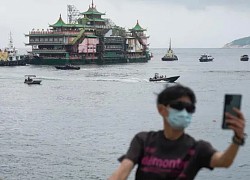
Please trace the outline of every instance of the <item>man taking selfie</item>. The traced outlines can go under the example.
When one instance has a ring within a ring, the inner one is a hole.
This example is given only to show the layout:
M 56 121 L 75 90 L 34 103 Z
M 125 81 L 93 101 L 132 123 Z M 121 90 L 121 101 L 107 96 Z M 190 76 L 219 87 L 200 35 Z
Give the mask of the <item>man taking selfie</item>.
M 191 136 L 185 133 L 185 128 L 188 127 L 192 120 L 192 115 L 195 111 L 196 98 L 194 92 L 189 88 L 179 84 L 165 88 L 158 96 L 157 101 L 157 109 L 163 120 L 163 130 L 146 132 L 141 132 L 135 135 L 126 154 L 119 159 L 121 163 L 117 170 L 112 174 L 109 180 L 123 180 L 127 179 L 134 166 L 137 165 L 136 176 L 136 180 L 193 180 L 201 168 L 206 168 L 211 169 L 221 167 L 228 168 L 233 162 L 240 146 L 244 145 L 244 136 L 245 120 L 241 111 L 235 107 L 233 110 L 236 115 L 225 113 L 225 122 L 227 123 L 227 127 L 233 131 L 232 143 L 222 152 L 216 150 L 209 142 L 202 140 L 196 140 Z

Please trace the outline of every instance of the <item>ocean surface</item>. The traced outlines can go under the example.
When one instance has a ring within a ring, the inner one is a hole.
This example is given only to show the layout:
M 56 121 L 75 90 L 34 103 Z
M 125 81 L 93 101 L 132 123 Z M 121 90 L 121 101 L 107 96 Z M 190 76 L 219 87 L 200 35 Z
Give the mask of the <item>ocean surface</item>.
M 250 133 L 250 62 L 243 62 L 239 60 L 241 55 L 250 53 L 250 49 L 174 49 L 180 61 L 170 62 L 162 62 L 161 57 L 165 55 L 166 49 L 152 49 L 153 59 L 147 63 L 131 64 L 105 65 L 100 66 L 96 65 L 81 66 L 81 71 L 67 71 L 57 70 L 51 66 L 0 67 L 0 179 L 8 180 L 31 179 L 65 179 L 106 180 L 119 165 L 117 158 L 126 152 L 131 140 L 136 133 L 141 131 L 158 130 L 163 128 L 162 120 L 156 109 L 156 95 L 168 84 L 164 82 L 149 82 L 148 79 L 156 73 L 168 76 L 180 76 L 177 82 L 190 87 L 195 91 L 197 98 L 197 110 L 193 118 L 193 122 L 186 132 L 198 139 L 208 140 L 216 149 L 224 151 L 231 142 L 232 132 L 221 128 L 224 94 L 229 93 L 243 94 L 242 107 L 246 120 L 246 132 Z M 246 180 L 250 178 L 250 145 L 248 138 L 245 145 L 241 148 L 233 165 L 229 169 L 201 170 L 195 179 L 202 180 L 224 180 L 229 179 Z M 24 77 L 28 74 L 33 74 L 42 79 L 42 85 L 30 85 L 24 84 Z M 215 58 L 213 62 L 200 63 L 198 59 L 202 53 L 209 53 Z M 129 180 L 134 179 L 135 170 L 130 175 Z

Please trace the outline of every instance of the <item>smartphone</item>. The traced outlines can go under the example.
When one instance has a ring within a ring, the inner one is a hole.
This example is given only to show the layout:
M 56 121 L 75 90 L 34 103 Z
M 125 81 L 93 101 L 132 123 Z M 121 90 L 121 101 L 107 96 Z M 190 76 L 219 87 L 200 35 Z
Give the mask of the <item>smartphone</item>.
M 224 103 L 223 119 L 222 124 L 222 129 L 228 129 L 228 126 L 226 122 L 224 121 L 226 120 L 225 113 L 227 112 L 235 116 L 236 116 L 235 110 L 234 112 L 233 109 L 234 107 L 238 109 L 242 108 L 241 107 L 241 101 L 242 95 L 238 94 L 225 94 Z

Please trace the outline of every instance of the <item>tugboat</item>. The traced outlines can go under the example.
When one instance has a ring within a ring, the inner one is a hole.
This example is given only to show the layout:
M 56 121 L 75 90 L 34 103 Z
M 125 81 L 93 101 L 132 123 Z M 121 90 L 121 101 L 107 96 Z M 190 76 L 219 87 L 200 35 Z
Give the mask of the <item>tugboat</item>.
M 165 77 L 167 76 L 165 75 L 164 77 L 163 75 L 159 76 L 159 73 L 155 73 L 155 76 L 153 78 L 149 78 L 149 81 L 165 81 L 169 83 L 174 83 L 180 76 Z
M 240 57 L 240 61 L 248 61 L 249 59 L 248 55 L 243 55 Z
M 201 55 L 201 57 L 199 59 L 200 62 L 209 62 L 213 61 L 214 58 L 210 55 L 206 54 L 205 54 Z
M 165 56 L 163 58 L 162 56 L 162 61 L 173 61 L 178 60 L 178 57 L 176 56 L 171 48 L 171 38 L 170 41 L 169 48 Z
M 8 47 L 7 46 L 3 52 L 0 48 L 0 66 L 25 66 L 26 64 L 26 59 L 25 61 L 24 56 L 20 56 L 18 53 L 18 50 L 14 47 L 13 42 L 12 36 L 10 32 L 10 39 Z
M 36 75 L 25 75 L 25 79 L 24 83 L 25 83 L 29 85 L 34 84 L 41 84 L 41 81 L 43 80 L 33 79 L 36 78 Z

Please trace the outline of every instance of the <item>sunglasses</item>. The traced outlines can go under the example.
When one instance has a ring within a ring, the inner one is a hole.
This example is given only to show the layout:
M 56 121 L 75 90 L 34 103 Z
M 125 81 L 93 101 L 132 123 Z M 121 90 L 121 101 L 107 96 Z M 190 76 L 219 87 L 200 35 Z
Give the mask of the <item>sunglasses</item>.
M 169 103 L 169 106 L 174 109 L 179 110 L 187 109 L 185 110 L 189 113 L 194 113 L 195 111 L 195 106 L 193 104 L 185 102 L 177 101 Z

